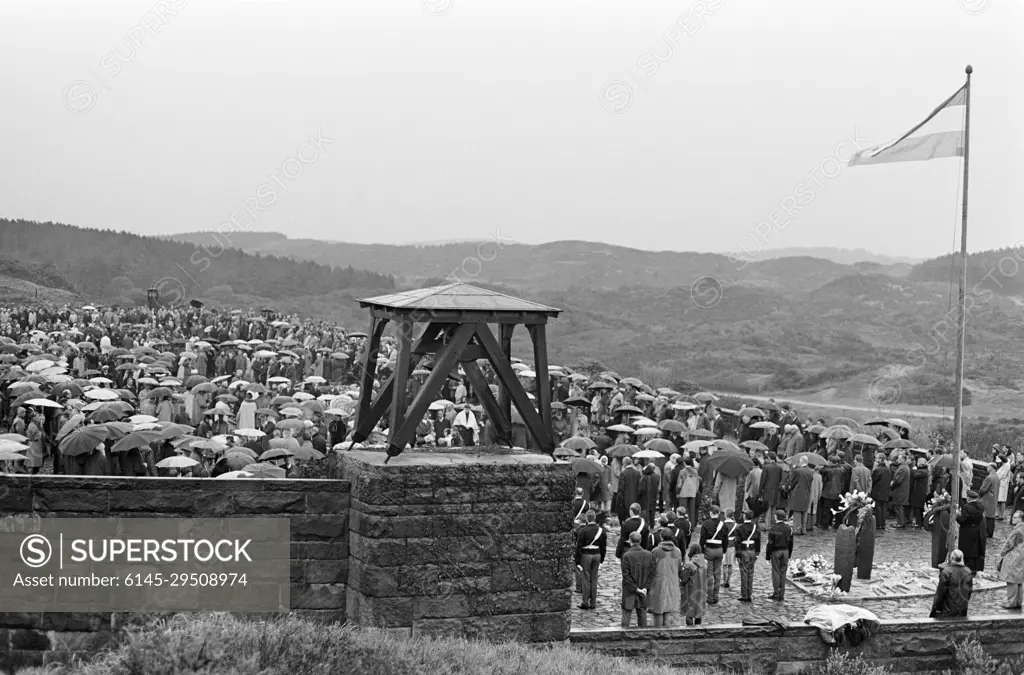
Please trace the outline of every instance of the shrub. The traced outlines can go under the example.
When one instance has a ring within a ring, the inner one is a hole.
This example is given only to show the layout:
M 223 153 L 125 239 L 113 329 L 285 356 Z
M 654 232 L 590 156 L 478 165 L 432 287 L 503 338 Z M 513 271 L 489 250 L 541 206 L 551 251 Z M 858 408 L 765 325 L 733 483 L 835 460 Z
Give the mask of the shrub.
M 262 621 L 218 614 L 191 616 L 179 615 L 169 620 L 153 622 L 127 634 L 122 644 L 97 656 L 91 663 L 69 667 L 55 666 L 19 671 L 19 675 L 267 675 L 332 675 L 336 673 L 356 673 L 370 675 L 446 675 L 468 673 L 484 675 L 509 675 L 516 673 L 543 675 L 582 672 L 592 675 L 666 675 L 685 671 L 613 658 L 559 644 L 542 646 L 423 637 L 401 638 L 381 630 L 322 624 L 293 617 Z
M 955 671 L 946 671 L 946 675 L 1018 675 L 1024 671 L 1024 658 L 1019 657 L 1010 661 L 999 662 L 984 651 L 980 642 L 975 637 L 969 637 L 959 642 L 954 641 L 954 650 L 956 666 Z
M 891 671 L 886 667 L 872 664 L 859 655 L 851 656 L 845 652 L 834 650 L 830 654 L 824 665 L 818 667 L 810 672 L 809 675 L 887 675 Z

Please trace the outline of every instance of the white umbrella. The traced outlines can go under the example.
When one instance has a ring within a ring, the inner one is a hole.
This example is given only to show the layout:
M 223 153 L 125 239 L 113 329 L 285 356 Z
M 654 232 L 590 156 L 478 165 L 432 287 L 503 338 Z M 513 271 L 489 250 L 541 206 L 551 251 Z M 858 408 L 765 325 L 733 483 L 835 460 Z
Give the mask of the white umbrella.
M 434 411 L 439 410 L 443 410 L 449 405 L 454 405 L 452 402 L 442 399 L 429 403 L 428 409 Z
M 258 438 L 262 437 L 266 435 L 266 433 L 260 430 L 251 428 L 237 428 L 232 433 L 236 435 L 243 436 L 249 438 Z
M 763 429 L 779 429 L 778 425 L 772 422 L 768 421 L 762 421 L 750 425 L 750 428 Z
M 267 350 L 257 350 L 254 355 L 255 358 L 270 358 L 275 357 L 277 353 L 273 351 Z
M 154 378 L 150 377 L 141 377 L 136 381 L 140 384 L 159 385 L 158 381 Z
M 222 479 L 234 479 L 249 478 L 254 475 L 243 470 L 237 470 L 235 471 L 231 471 L 217 476 L 217 478 Z
M 155 464 L 159 468 L 187 468 L 198 465 L 199 462 L 189 457 L 178 455 L 168 457 Z
M 119 395 L 111 389 L 101 389 L 97 388 L 84 392 L 85 397 L 99 401 L 107 401 L 119 399 Z
M 317 384 L 323 384 L 327 382 L 327 380 L 320 376 L 313 375 L 306 378 L 305 381 L 306 382 Z
M 661 434 L 661 430 L 656 427 L 644 427 L 636 430 L 634 433 L 638 436 L 657 436 Z
M 651 450 L 640 450 L 632 455 L 633 458 L 654 459 L 659 459 L 664 457 L 665 455 L 657 451 Z
M 298 401 L 302 401 L 313 400 L 315 397 L 311 394 L 307 392 L 296 392 L 292 397 Z
M 268 379 L 268 384 L 289 384 L 292 382 L 289 378 L 281 376 L 276 376 Z
M 96 385 L 107 384 L 112 384 L 113 380 L 102 376 L 98 376 L 89 379 L 88 381 L 92 384 Z
M 657 427 L 657 422 L 648 418 L 644 417 L 636 417 L 632 422 L 633 427 Z
M 33 399 L 29 399 L 21 404 L 27 406 L 44 407 L 63 409 L 62 405 L 54 401 L 43 398 L 35 398 Z M 115 398 L 117 397 L 115 393 Z
M 28 372 L 36 372 L 45 370 L 55 365 L 54 361 L 43 359 L 28 364 L 24 369 Z
M 158 422 L 158 418 L 149 415 L 141 414 L 131 416 L 128 420 L 128 422 L 134 425 L 149 424 Z

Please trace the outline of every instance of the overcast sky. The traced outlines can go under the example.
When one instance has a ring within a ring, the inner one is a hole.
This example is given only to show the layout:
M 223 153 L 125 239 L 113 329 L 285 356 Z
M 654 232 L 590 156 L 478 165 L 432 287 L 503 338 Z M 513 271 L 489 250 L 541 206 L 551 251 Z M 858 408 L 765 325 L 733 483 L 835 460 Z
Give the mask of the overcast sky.
M 949 252 L 957 222 L 959 159 L 839 169 L 856 142 L 866 145 L 900 136 L 963 83 L 965 64 L 973 64 L 969 249 L 976 251 L 1024 240 L 1021 199 L 1024 182 L 1024 46 L 1024 3 L 1013 0 L 703 0 L 699 2 L 411 0 L 169 0 L 62 2 L 3 0 L 0 4 L 0 87 L 5 105 L 0 128 L 0 215 L 155 235 L 217 228 L 231 218 L 253 230 L 344 241 L 396 243 L 500 236 L 524 243 L 583 238 L 642 248 L 729 252 L 798 246 L 864 247 L 884 254 L 926 257 Z M 788 219 L 778 208 L 796 193 L 803 208 Z M 771 214 L 784 228 L 766 225 Z

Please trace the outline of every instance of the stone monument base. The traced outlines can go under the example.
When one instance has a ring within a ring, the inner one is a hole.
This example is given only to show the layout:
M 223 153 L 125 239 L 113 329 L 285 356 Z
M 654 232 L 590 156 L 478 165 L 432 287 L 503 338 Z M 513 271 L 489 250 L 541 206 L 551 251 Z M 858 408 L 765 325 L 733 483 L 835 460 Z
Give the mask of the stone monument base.
M 499 640 L 558 641 L 568 639 L 573 582 L 572 499 L 575 482 L 568 465 L 540 455 L 405 452 L 385 465 L 386 454 L 369 450 L 341 452 L 342 478 L 352 481 L 350 520 L 350 570 L 346 601 L 348 621 L 361 625 L 372 625 L 411 634 L 443 634 Z

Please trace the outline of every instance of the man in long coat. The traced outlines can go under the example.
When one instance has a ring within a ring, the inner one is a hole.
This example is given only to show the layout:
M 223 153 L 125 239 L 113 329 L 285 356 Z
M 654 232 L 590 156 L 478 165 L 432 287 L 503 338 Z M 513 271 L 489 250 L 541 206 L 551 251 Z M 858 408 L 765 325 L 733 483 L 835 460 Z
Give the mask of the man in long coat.
M 959 538 L 959 546 L 963 554 L 964 562 L 971 571 L 975 573 L 984 570 L 986 549 L 986 538 L 984 528 L 984 509 L 980 502 L 978 493 L 970 489 L 966 494 L 967 502 L 957 516 L 957 521 L 960 525 Z
M 652 554 L 641 545 L 641 536 L 639 532 L 634 532 L 629 535 L 629 550 L 622 556 L 621 567 L 622 573 L 621 624 L 624 629 L 629 627 L 631 614 L 635 611 L 637 616 L 637 627 L 647 627 L 647 590 L 653 580 L 654 570 L 654 560 Z
M 657 526 L 656 514 L 658 507 L 660 492 L 660 477 L 656 471 L 654 464 L 647 464 L 643 469 L 639 490 L 638 501 L 644 514 L 645 519 L 649 526 L 653 528 Z
M 997 505 L 1000 488 L 1000 479 L 997 473 L 998 466 L 994 463 L 988 464 L 988 473 L 984 479 L 978 491 L 979 497 L 984 509 L 986 524 L 986 537 L 991 538 L 994 533 L 995 521 L 997 513 Z
M 872 488 L 870 496 L 875 501 L 875 509 L 876 529 L 885 530 L 887 507 L 891 492 L 891 471 L 886 465 L 884 452 L 878 452 L 875 456 L 875 464 L 872 474 Z
M 811 493 L 814 477 L 806 459 L 802 459 L 799 468 L 792 472 L 787 482 L 789 490 L 789 507 L 793 514 L 797 530 L 795 534 L 803 536 L 806 532 L 805 526 L 806 516 L 809 510 Z
M 911 479 L 910 470 L 907 464 L 905 456 L 899 459 L 898 467 L 892 480 L 892 486 L 891 499 L 895 507 L 897 519 L 897 528 L 902 529 L 906 527 L 909 514 Z
M 641 474 L 633 465 L 633 459 L 625 456 L 622 461 L 622 469 L 618 481 L 617 514 L 621 522 L 626 519 L 630 506 L 639 501 Z
M 779 489 L 782 484 L 783 476 L 783 469 L 777 462 L 777 454 L 772 450 L 768 455 L 768 461 L 762 469 L 758 498 L 768 506 L 766 523 L 770 529 L 774 522 L 775 510 L 780 500 Z
M 965 555 L 959 550 L 954 550 L 950 555 L 950 561 L 942 565 L 930 615 L 931 618 L 944 617 L 967 617 L 969 601 L 973 591 L 973 573 L 964 565 Z

